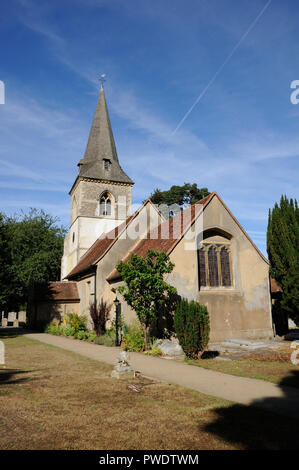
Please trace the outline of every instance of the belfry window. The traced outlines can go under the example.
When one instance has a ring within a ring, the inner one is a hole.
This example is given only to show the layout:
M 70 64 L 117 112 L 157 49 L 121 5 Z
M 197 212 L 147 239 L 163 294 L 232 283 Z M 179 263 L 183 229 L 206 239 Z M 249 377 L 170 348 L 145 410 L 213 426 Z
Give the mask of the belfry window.
M 204 242 L 198 252 L 198 266 L 199 284 L 199 288 L 203 288 L 208 287 L 212 288 L 223 287 L 231 287 L 232 284 L 230 253 L 230 246 L 228 245 L 224 246 L 217 243 L 211 243 L 205 244 Z
M 100 198 L 100 215 L 109 216 L 110 216 L 112 212 L 111 203 L 111 199 L 108 193 L 107 192 L 103 194 L 102 194 Z

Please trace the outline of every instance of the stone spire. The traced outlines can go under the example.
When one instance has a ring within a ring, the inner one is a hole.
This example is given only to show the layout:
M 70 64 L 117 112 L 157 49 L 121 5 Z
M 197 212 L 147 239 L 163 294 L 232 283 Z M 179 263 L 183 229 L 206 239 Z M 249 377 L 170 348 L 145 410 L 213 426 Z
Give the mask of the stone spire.
M 116 182 L 128 184 L 134 184 L 122 169 L 119 163 L 109 116 L 104 93 L 103 86 L 101 88 L 92 124 L 86 149 L 84 157 L 79 163 L 79 177 L 84 177 L 103 180 L 103 181 Z

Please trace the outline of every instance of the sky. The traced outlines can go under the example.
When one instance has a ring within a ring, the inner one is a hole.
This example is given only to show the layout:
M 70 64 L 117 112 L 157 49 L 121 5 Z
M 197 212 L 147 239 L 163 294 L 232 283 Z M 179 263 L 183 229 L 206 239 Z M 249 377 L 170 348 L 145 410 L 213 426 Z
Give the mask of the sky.
M 299 106 L 291 103 L 291 82 L 299 79 L 299 4 L 297 0 L 53 0 L 2 0 L 0 22 L 0 79 L 5 85 L 5 104 L 0 104 L 0 211 L 10 215 L 35 207 L 43 209 L 60 219 L 60 223 L 68 228 L 70 209 L 69 191 L 77 175 L 77 163 L 83 157 L 99 89 L 99 76 L 106 73 L 105 92 L 120 162 L 125 171 L 135 182 L 133 189 L 134 206 L 139 204 L 157 188 L 164 190 L 175 184 L 194 183 L 218 193 L 262 252 L 266 255 L 266 235 L 268 211 L 283 194 L 298 199 Z

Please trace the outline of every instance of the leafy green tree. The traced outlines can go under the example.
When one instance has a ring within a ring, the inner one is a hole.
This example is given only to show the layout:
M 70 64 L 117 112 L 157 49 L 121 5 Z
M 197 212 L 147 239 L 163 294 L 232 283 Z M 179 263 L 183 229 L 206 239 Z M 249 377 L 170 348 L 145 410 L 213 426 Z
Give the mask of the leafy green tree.
M 267 248 L 270 265 L 270 274 L 282 288 L 281 309 L 299 325 L 299 227 L 299 211 L 297 201 L 292 199 L 288 200 L 287 196 L 282 196 L 279 205 L 275 203 L 274 208 L 269 210 L 267 237 Z
M 18 310 L 20 306 L 25 304 L 27 300 L 29 286 L 31 282 L 46 282 L 60 279 L 60 265 L 63 252 L 63 242 L 65 231 L 62 227 L 57 226 L 57 219 L 48 214 L 42 210 L 31 209 L 29 213 L 19 217 L 7 218 L 6 223 L 6 227 L 9 238 L 9 249 L 11 261 L 11 267 L 10 272 L 12 279 L 13 293 L 10 297 L 9 308 Z
M 6 222 L 6 217 L 0 212 L 0 267 L 1 265 L 0 274 L 0 311 L 6 310 L 13 292 L 13 282 L 11 270 L 11 254 L 9 242 L 9 235 L 8 228 Z
M 170 260 L 166 253 L 149 250 L 145 258 L 134 254 L 130 258 L 127 262 L 121 261 L 117 264 L 117 268 L 125 284 L 118 289 L 130 307 L 135 310 L 138 318 L 143 327 L 144 333 L 144 341 L 146 349 L 149 349 L 149 330 L 152 323 L 157 320 L 162 308 L 171 303 L 172 297 L 176 295 L 176 289 L 164 281 L 164 275 L 172 272 L 174 265 Z
M 171 205 L 174 204 L 178 204 L 179 206 L 193 204 L 209 194 L 208 188 L 198 188 L 196 183 L 192 184 L 188 183 L 184 183 L 184 185 L 182 186 L 173 185 L 169 190 L 163 191 L 157 189 L 152 193 L 150 197 L 153 203 L 158 205 L 163 204 Z
M 183 349 L 187 357 L 196 359 L 201 357 L 202 353 L 208 344 L 209 340 L 210 325 L 209 316 L 206 306 L 203 306 L 197 302 L 193 301 L 190 302 L 186 299 L 181 299 L 175 312 L 174 319 L 174 323 L 175 329 L 179 342 Z

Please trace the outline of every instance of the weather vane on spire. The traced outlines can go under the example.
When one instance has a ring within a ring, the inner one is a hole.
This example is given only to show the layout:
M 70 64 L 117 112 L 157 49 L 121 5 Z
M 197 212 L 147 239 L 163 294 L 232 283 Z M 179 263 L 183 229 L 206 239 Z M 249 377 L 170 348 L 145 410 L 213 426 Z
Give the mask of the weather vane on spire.
M 103 88 L 103 86 L 106 80 L 106 74 L 102 74 L 99 80 L 101 84 L 101 88 Z

